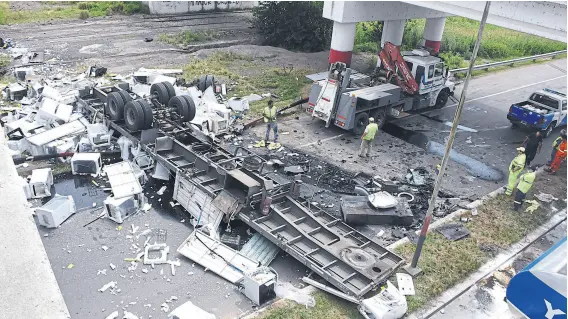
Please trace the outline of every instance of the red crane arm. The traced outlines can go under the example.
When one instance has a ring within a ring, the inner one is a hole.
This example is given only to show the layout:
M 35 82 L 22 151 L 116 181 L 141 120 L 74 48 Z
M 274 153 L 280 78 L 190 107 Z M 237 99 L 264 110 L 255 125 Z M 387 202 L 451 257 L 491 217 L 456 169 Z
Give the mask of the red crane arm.
M 389 42 L 385 42 L 384 47 L 379 54 L 382 66 L 385 69 L 395 76 L 396 83 L 400 86 L 402 90 L 408 94 L 413 95 L 419 91 L 419 87 L 407 66 L 397 46 Z

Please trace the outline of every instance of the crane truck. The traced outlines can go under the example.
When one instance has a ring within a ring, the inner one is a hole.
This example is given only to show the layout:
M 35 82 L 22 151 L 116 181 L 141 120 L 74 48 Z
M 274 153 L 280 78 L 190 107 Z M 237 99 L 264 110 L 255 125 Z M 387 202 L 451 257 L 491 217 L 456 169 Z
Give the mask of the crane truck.
M 310 92 L 307 110 L 313 117 L 325 121 L 325 126 L 334 125 L 358 135 L 362 134 L 369 122 L 369 118 L 373 116 L 380 129 L 388 119 L 400 118 L 412 113 L 445 106 L 450 96 L 454 94 L 455 84 L 447 78 L 448 73 L 441 58 L 431 55 L 428 50 L 418 49 L 401 53 L 398 47 L 387 41 L 379 54 L 379 64 L 371 76 L 360 73 L 350 68 L 341 62 L 331 64 L 329 71 L 306 76 L 314 82 Z

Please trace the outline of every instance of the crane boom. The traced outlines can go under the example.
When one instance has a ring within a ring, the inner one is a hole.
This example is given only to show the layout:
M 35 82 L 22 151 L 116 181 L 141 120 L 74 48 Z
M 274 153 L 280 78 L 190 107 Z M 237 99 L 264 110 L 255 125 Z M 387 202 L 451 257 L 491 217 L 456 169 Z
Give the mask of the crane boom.
M 393 75 L 397 84 L 404 92 L 410 95 L 413 95 L 419 91 L 419 87 L 407 66 L 397 46 L 389 42 L 385 42 L 384 47 L 379 54 L 379 57 L 381 61 L 381 67 L 387 70 L 387 74 L 390 74 L 389 82 Z

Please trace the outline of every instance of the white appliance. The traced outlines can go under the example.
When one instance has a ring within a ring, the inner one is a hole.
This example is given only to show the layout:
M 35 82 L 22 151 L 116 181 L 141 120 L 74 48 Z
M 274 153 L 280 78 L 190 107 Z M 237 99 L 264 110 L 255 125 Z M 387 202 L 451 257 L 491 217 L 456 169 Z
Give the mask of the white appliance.
M 48 197 L 52 195 L 50 190 L 53 183 L 53 177 L 51 168 L 44 168 L 42 169 L 36 169 L 32 171 L 31 180 L 30 178 L 29 184 L 31 191 L 31 198 L 39 198 Z
M 43 206 L 36 209 L 36 214 L 38 218 L 38 222 L 39 224 L 48 228 L 55 228 L 57 227 L 73 214 L 76 212 L 75 204 L 72 196 L 64 196 L 55 194 L 55 196 Z
M 101 153 L 76 153 L 72 156 L 71 160 L 72 174 L 77 175 L 92 174 L 99 175 L 102 165 Z
M 268 267 L 261 267 L 249 272 L 244 272 L 244 276 L 243 283 L 245 296 L 251 300 L 254 304 L 258 306 L 274 298 L 276 295 L 274 291 L 275 285 L 277 281 L 277 276 L 275 272 Z

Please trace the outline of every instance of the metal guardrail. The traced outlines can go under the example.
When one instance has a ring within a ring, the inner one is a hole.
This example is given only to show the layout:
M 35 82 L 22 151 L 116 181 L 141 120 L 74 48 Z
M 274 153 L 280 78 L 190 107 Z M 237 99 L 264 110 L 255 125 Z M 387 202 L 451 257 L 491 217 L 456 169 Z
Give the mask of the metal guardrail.
M 512 65 L 516 63 L 533 60 L 534 62 L 538 59 L 549 58 L 553 58 L 559 55 L 568 53 L 566 49 L 561 51 L 558 51 L 537 55 L 526 57 L 518 58 L 510 60 L 497 62 L 488 63 L 488 64 L 477 65 L 473 67 L 473 70 L 486 70 L 493 67 L 503 66 L 508 65 Z M 449 73 L 452 74 L 467 72 L 468 68 L 459 68 L 457 69 L 453 69 L 449 70 Z

